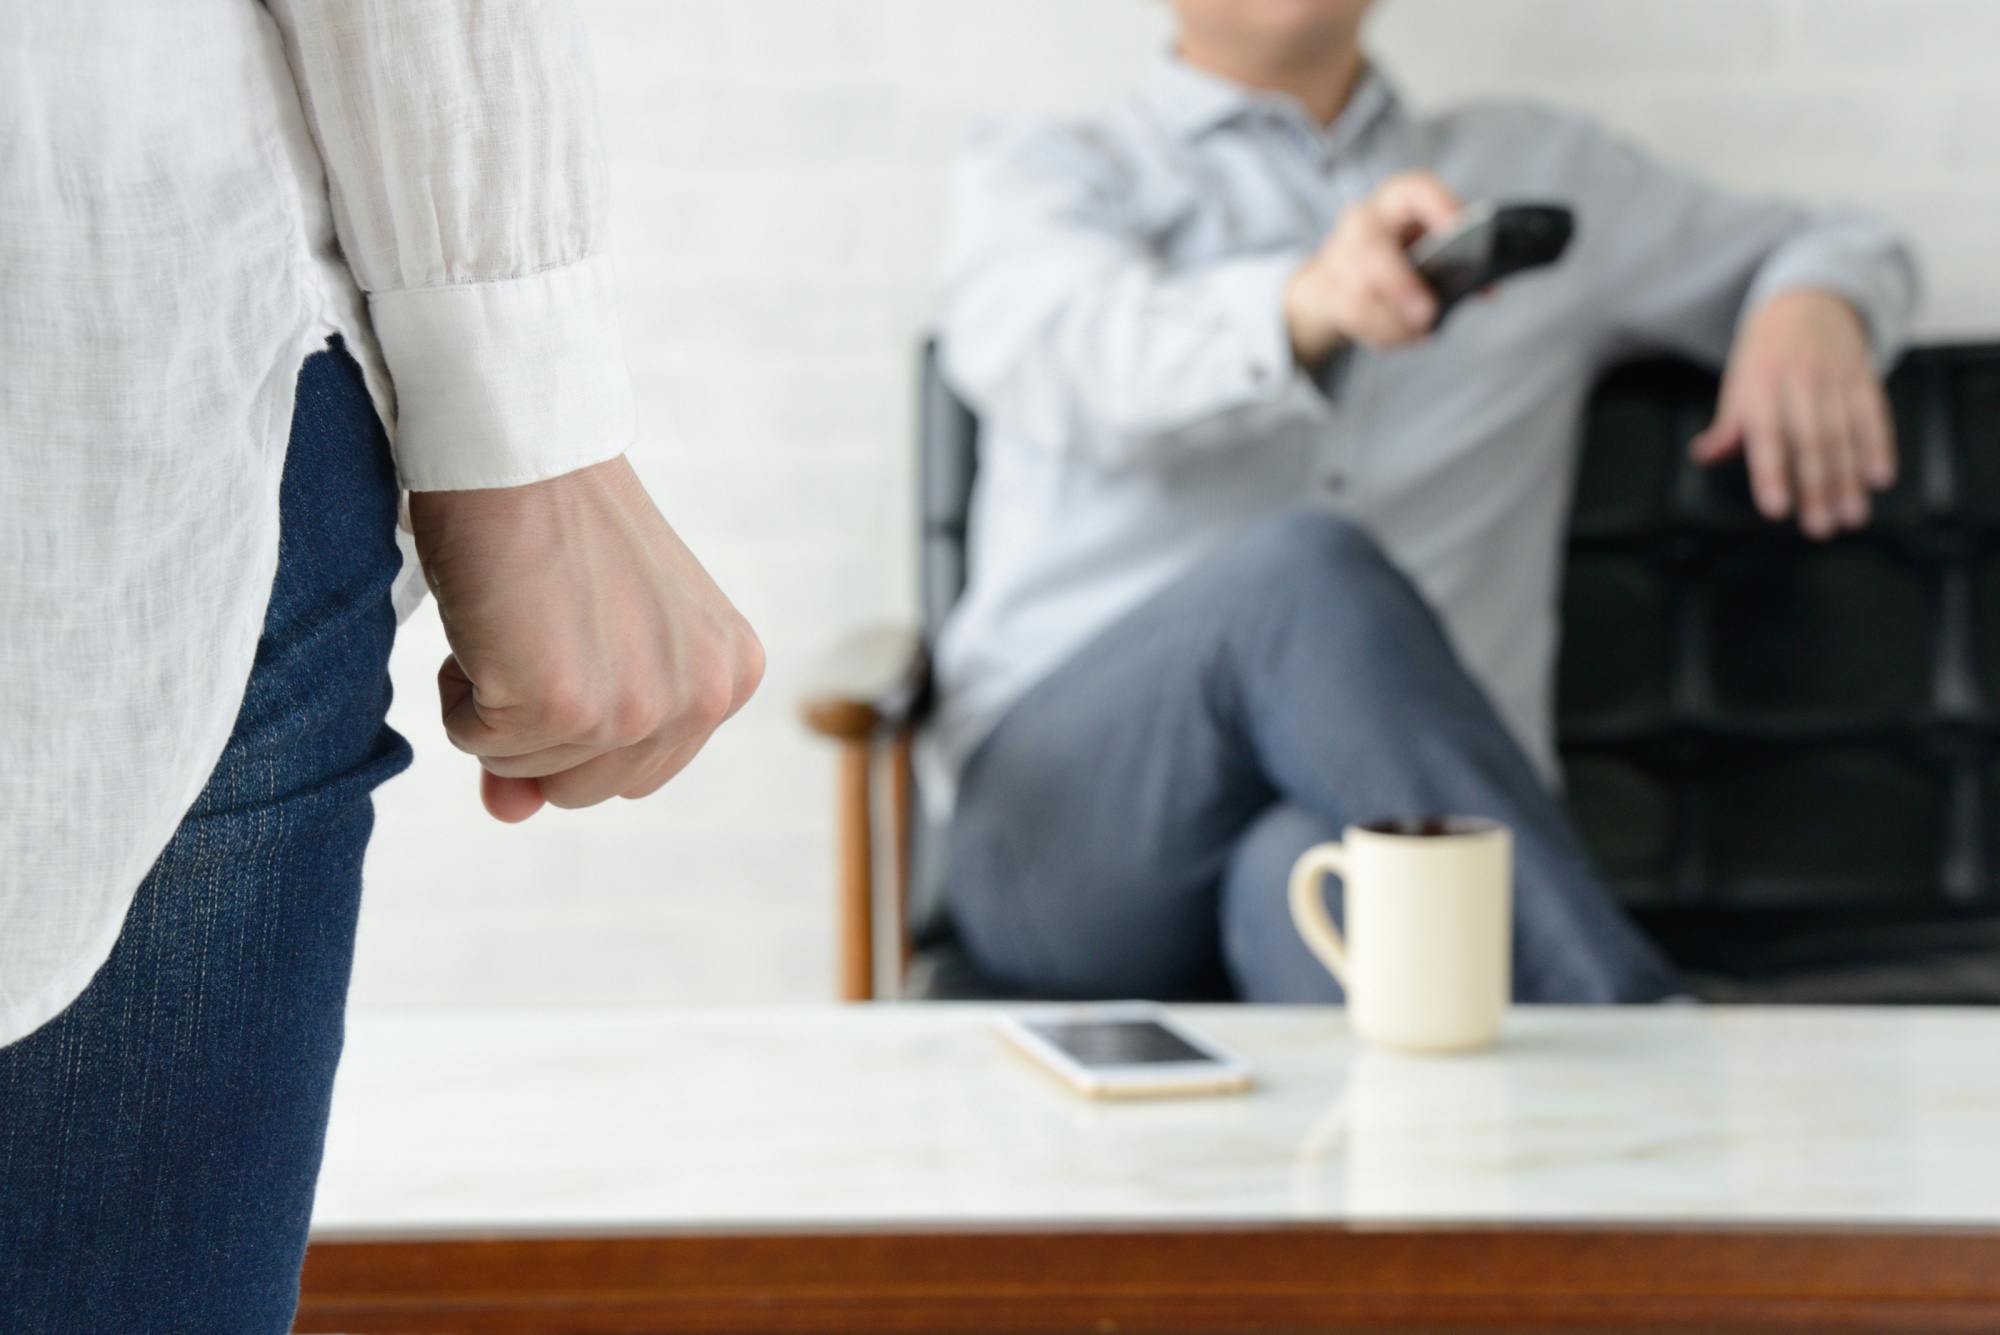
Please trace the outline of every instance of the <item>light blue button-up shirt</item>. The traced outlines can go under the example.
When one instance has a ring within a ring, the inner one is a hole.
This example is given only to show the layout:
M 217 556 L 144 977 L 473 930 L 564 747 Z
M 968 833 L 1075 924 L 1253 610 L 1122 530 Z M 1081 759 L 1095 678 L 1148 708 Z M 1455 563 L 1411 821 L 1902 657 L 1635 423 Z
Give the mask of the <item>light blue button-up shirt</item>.
M 984 421 L 971 521 L 969 586 L 937 646 L 942 703 L 928 741 L 930 787 L 948 808 L 952 777 L 1008 707 L 1097 633 L 1258 520 L 1306 503 L 1334 508 L 1367 528 L 1431 601 L 1461 657 L 1544 774 L 1554 775 L 1551 701 L 1561 543 L 1583 401 L 1605 364 L 1648 348 L 1720 361 L 1741 315 L 1785 288 L 1831 288 L 1859 308 L 1885 364 L 1902 342 L 1917 297 L 1914 262 L 1898 238 L 1870 220 L 1726 194 L 1668 169 L 1581 117 L 1531 105 L 1476 105 L 1427 120 L 1410 116 L 1380 74 L 1368 72 L 1333 125 L 1319 127 L 1292 98 L 1243 88 L 1166 57 L 1139 99 L 1089 120 L 987 134 L 968 151 L 956 181 L 938 316 L 946 374 Z M 1577 212 L 1577 236 L 1564 260 L 1456 310 L 1436 337 L 1396 351 L 1352 355 L 1329 396 L 1295 367 L 1281 313 L 1282 286 L 1342 214 L 1388 176 L 1432 169 L 1463 199 L 1567 201 Z

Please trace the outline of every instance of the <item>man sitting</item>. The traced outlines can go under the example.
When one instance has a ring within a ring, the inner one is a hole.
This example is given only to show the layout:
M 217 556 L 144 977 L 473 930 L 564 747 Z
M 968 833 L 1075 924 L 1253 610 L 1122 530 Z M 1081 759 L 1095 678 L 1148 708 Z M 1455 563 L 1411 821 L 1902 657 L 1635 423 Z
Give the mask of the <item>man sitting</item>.
M 1893 481 L 1894 444 L 1877 369 L 1893 357 L 1915 304 L 1914 265 L 1897 238 L 1867 221 L 1734 197 L 1666 169 L 1581 118 L 1532 106 L 1482 106 L 1427 120 L 1409 114 L 1357 44 L 1368 0 L 1175 0 L 1179 40 L 1141 98 L 1092 119 L 993 138 L 972 150 L 958 180 L 944 268 L 941 338 L 946 374 L 985 422 L 970 534 L 971 580 L 938 645 L 941 708 L 926 743 L 932 790 L 951 813 L 947 852 L 953 920 L 975 960 L 1002 984 L 1055 996 L 1204 995 L 1226 983 L 1249 1001 L 1328 1001 L 1339 991 L 1293 934 L 1283 888 L 1292 859 L 1356 819 L 1455 812 L 1499 817 L 1516 834 L 1516 997 L 1551 1002 L 1647 1001 L 1687 990 L 1594 874 L 1556 795 L 1550 703 L 1560 551 L 1581 406 L 1602 367 L 1644 348 L 1728 361 L 1721 404 L 1691 450 L 1702 464 L 1745 455 L 1759 509 L 1820 539 L 1867 522 L 1870 494 Z M 1413 238 L 1451 224 L 1465 200 L 1563 201 L 1577 212 L 1577 238 L 1559 265 L 1513 278 L 1434 329 L 1436 303 L 1403 256 Z

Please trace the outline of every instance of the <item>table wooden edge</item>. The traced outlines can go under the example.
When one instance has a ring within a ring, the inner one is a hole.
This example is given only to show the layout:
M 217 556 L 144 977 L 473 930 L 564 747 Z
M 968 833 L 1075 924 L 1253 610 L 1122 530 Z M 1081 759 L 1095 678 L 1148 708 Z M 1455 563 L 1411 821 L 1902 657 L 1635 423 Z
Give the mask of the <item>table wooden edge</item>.
M 2000 1226 L 1615 1225 L 1249 1224 L 914 1226 L 316 1236 L 308 1252 L 296 1331 L 383 1335 L 508 1332 L 598 1333 L 797 1331 L 1039 1333 L 1410 1330 L 1687 1332 L 1840 1331 L 2000 1331 Z

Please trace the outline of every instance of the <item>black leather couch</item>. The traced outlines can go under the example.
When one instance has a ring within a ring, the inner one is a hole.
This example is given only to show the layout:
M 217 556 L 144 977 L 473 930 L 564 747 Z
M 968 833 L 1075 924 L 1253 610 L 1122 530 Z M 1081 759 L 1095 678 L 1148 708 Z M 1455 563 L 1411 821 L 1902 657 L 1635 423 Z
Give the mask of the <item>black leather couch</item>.
M 2000 1002 L 2000 346 L 1929 347 L 1909 354 L 1891 380 L 1903 467 L 1867 531 L 1819 545 L 1755 515 L 1740 463 L 1703 471 L 1686 462 L 1686 442 L 1709 420 L 1717 386 L 1713 372 L 1673 360 L 1630 364 L 1607 375 L 1590 403 L 1574 501 L 1564 595 L 1557 715 L 1569 799 L 1587 841 L 1615 891 L 1711 997 L 1766 1001 L 1959 1004 Z M 922 613 L 927 644 L 965 585 L 965 517 L 977 458 L 978 425 L 925 357 L 922 396 Z M 929 996 L 997 995 L 951 940 L 948 892 L 922 876 L 912 989 Z

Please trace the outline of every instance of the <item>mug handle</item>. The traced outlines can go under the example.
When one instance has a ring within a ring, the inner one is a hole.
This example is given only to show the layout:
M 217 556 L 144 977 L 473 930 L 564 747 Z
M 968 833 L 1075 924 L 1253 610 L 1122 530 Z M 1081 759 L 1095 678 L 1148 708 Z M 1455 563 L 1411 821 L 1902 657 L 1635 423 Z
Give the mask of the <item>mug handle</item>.
M 1296 928 L 1310 950 L 1341 984 L 1344 990 L 1349 988 L 1346 942 L 1328 912 L 1321 889 L 1323 876 L 1328 872 L 1346 878 L 1346 851 L 1340 843 L 1328 843 L 1311 848 L 1298 859 L 1291 874 L 1289 896 L 1290 912 Z

